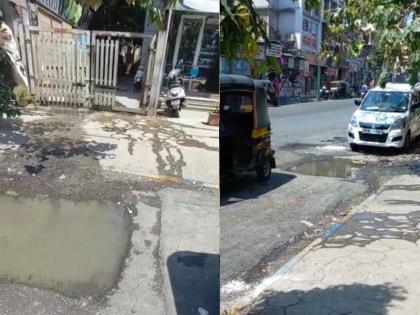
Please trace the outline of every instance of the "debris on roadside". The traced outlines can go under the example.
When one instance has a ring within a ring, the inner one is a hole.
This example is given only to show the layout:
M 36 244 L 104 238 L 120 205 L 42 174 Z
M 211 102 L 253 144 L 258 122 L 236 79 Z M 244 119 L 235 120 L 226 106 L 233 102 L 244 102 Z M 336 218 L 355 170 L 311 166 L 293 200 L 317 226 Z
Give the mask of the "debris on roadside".
M 12 196 L 18 197 L 20 195 L 15 191 L 11 190 L 7 190 L 6 193 L 7 195 Z
M 314 224 L 306 220 L 301 220 L 300 222 L 303 224 L 308 225 L 306 226 L 310 227 L 314 226 Z

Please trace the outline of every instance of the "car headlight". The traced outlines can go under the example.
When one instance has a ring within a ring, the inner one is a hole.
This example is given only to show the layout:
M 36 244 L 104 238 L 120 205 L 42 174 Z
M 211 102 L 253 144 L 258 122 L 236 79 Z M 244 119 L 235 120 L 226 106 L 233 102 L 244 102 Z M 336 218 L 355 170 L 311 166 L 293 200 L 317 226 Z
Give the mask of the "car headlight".
M 359 126 L 358 123 L 357 119 L 354 117 L 353 116 L 350 122 L 350 125 L 353 127 L 357 127 Z
M 405 127 L 406 120 L 404 119 L 406 118 L 402 118 L 395 120 L 393 124 L 392 125 L 391 129 L 401 129 Z

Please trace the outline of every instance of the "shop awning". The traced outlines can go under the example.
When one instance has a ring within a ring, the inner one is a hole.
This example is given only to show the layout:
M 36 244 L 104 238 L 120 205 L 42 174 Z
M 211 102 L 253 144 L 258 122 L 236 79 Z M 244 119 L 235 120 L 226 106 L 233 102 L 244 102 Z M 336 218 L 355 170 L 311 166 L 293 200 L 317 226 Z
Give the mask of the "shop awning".
M 219 0 L 179 0 L 176 5 L 175 10 L 180 11 L 187 11 L 201 13 L 219 13 Z

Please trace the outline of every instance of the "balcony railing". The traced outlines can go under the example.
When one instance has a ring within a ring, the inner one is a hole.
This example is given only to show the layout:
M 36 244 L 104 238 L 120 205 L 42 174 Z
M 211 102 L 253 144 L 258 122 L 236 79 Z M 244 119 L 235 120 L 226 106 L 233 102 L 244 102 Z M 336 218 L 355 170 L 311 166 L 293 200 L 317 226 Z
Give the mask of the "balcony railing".
M 63 0 L 36 0 L 37 3 L 43 6 L 54 13 L 58 15 L 61 15 L 62 6 L 63 4 Z

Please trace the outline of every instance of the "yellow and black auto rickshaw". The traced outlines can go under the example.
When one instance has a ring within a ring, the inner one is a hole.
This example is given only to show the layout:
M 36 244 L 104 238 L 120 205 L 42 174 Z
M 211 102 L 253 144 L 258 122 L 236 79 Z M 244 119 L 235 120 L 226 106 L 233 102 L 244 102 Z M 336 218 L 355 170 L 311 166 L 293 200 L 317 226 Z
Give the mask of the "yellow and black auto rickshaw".
M 271 83 L 270 81 L 260 80 L 253 80 L 245 76 L 237 75 L 220 75 L 220 82 L 220 173 L 222 181 L 228 177 L 235 175 L 239 175 L 245 172 L 256 171 L 258 179 L 262 181 L 270 179 L 271 173 L 271 169 L 275 167 L 274 151 L 271 149 L 270 126 L 267 104 L 267 93 Z

